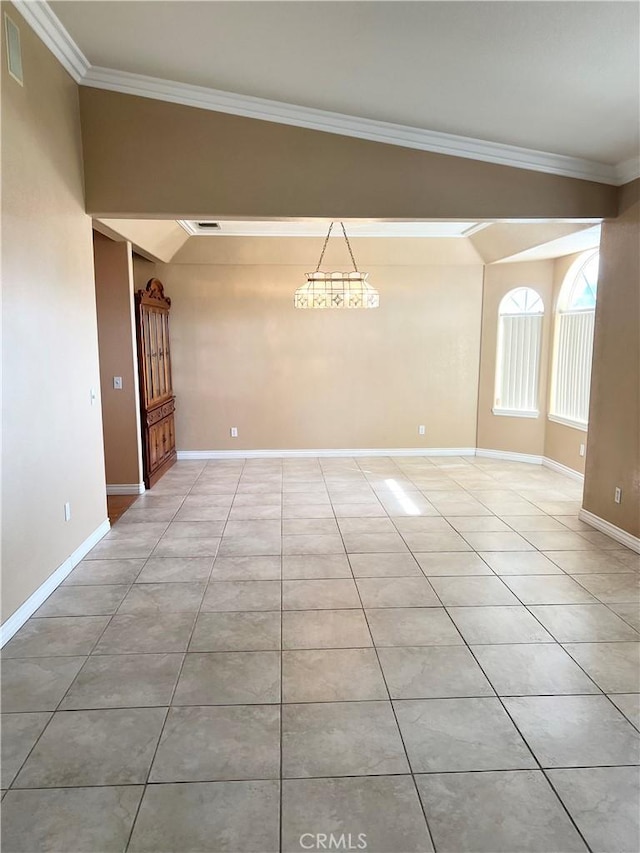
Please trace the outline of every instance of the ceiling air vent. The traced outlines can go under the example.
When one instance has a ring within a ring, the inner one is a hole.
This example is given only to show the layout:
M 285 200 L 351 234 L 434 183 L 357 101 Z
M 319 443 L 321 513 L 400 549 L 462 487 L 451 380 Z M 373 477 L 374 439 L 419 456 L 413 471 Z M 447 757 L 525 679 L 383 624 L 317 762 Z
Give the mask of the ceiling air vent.
M 216 222 L 210 222 L 204 221 L 206 222 L 198 222 L 197 225 L 199 229 L 206 230 L 220 230 L 221 228 L 220 223 Z
M 20 32 L 18 27 L 12 19 L 5 13 L 4 17 L 6 40 L 8 69 L 10 76 L 14 78 L 20 85 L 23 85 L 23 74 L 20 39 Z

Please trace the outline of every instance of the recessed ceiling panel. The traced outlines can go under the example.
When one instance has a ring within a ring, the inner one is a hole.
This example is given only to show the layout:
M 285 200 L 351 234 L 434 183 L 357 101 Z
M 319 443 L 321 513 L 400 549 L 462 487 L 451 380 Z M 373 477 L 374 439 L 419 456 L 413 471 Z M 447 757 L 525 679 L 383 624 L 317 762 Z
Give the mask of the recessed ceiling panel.
M 178 222 L 190 235 L 215 236 L 261 236 L 286 237 L 326 236 L 331 220 L 318 219 L 308 220 L 268 221 L 217 220 L 213 221 L 182 220 Z M 478 227 L 475 222 L 392 222 L 352 221 L 345 222 L 349 236 L 358 237 L 459 237 L 466 236 Z

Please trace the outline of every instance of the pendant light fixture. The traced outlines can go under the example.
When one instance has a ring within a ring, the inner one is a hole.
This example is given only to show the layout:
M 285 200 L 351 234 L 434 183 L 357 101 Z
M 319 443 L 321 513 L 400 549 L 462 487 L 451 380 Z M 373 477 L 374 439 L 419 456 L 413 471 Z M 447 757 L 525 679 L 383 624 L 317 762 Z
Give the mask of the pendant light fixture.
M 379 292 L 366 282 L 368 274 L 358 270 L 344 224 L 340 222 L 354 269 L 354 272 L 325 272 L 320 269 L 334 223 L 331 222 L 316 269 L 312 272 L 306 274 L 307 282 L 296 290 L 294 297 L 294 307 L 302 309 L 349 308 L 379 308 Z

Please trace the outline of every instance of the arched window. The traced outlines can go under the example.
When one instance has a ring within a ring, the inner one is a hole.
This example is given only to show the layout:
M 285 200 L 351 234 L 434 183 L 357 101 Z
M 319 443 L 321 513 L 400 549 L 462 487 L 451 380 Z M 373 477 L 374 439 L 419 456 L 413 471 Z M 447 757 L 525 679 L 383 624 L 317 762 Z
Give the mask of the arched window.
M 538 417 L 538 394 L 540 354 L 544 308 L 542 299 L 536 291 L 528 287 L 519 287 L 507 293 L 500 302 L 499 312 L 494 414 L 524 417 Z
M 599 253 L 595 252 L 580 258 L 570 269 L 561 288 L 556 311 L 553 365 L 551 391 L 550 419 L 586 429 L 588 418 L 592 356 L 599 257 Z

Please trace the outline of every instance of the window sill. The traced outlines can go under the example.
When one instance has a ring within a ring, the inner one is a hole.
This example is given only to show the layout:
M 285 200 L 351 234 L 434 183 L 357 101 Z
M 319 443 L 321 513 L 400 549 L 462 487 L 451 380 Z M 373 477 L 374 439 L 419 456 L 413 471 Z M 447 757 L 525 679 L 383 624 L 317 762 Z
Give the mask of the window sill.
M 539 418 L 539 411 L 533 410 L 513 410 L 494 407 L 492 410 L 493 415 L 501 416 L 527 418 Z
M 587 422 L 574 420 L 566 417 L 552 414 L 548 414 L 548 420 L 572 428 L 585 432 L 589 431 Z

